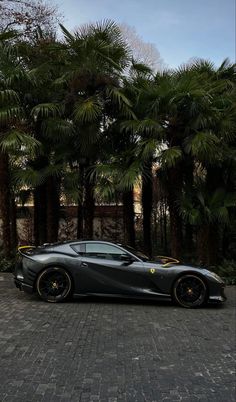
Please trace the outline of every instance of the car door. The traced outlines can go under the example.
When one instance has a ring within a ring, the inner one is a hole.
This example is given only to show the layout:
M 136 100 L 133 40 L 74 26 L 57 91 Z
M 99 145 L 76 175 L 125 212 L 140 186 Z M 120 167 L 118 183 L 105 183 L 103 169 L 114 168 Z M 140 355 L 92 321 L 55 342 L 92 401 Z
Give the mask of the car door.
M 78 282 L 79 292 L 83 293 L 98 294 L 109 294 L 134 295 L 132 296 L 142 295 L 149 292 L 152 286 L 152 283 L 143 266 L 143 262 L 138 259 L 133 257 L 133 261 L 123 261 L 122 256 L 131 256 L 125 250 L 117 246 L 102 242 L 89 242 L 87 243 L 83 243 L 83 251 L 80 251 L 80 272 Z

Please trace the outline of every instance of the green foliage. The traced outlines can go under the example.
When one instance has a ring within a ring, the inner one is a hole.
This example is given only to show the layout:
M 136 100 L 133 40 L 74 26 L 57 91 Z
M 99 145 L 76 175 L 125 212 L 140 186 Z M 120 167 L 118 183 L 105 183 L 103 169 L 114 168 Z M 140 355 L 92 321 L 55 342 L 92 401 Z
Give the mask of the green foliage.
M 2 140 L 0 138 L 0 148 L 5 152 L 16 152 L 19 148 L 19 150 L 24 149 L 24 153 L 25 155 L 27 151 L 31 153 L 32 153 L 39 149 L 40 145 L 41 145 L 40 142 L 33 137 L 21 131 L 14 129 L 5 134 Z
M 185 152 L 190 153 L 200 161 L 205 161 L 208 163 L 213 162 L 218 156 L 218 146 L 220 142 L 219 138 L 214 134 L 211 132 L 197 132 L 197 133 L 191 136 L 186 138 L 185 143 Z
M 46 138 L 54 143 L 62 142 L 64 139 L 69 137 L 73 135 L 74 133 L 74 129 L 73 122 L 62 118 L 56 118 L 50 117 L 52 118 L 45 119 L 43 120 L 42 125 L 42 132 L 44 136 Z
M 31 116 L 35 119 L 42 118 L 55 117 L 60 115 L 61 113 L 61 106 L 56 104 L 50 103 L 45 103 L 43 104 L 39 104 L 33 108 L 32 107 Z
M 15 258 L 10 258 L 12 259 L 6 258 L 0 253 L 0 272 L 12 272 L 14 271 L 15 263 Z
M 161 215 L 160 222 L 171 220 L 166 237 L 173 237 L 173 216 L 178 215 L 180 224 L 179 233 L 183 230 L 181 221 L 191 226 L 197 239 L 203 226 L 207 230 L 214 225 L 219 235 L 235 222 L 236 154 L 235 66 L 226 59 L 218 69 L 208 60 L 197 60 L 174 71 L 159 72 L 154 76 L 150 68 L 133 60 L 131 52 L 123 38 L 118 26 L 113 21 L 105 20 L 99 23 L 83 25 L 73 34 L 61 25 L 63 40 L 57 41 L 39 28 L 34 42 L 21 43 L 15 33 L 10 32 L 0 35 L 0 150 L 8 156 L 10 166 L 9 185 L 11 194 L 22 194 L 26 191 L 27 199 L 44 186 L 50 192 L 50 183 L 56 182 L 56 190 L 63 201 L 83 204 L 84 209 L 89 208 L 85 202 L 85 194 L 89 183 L 94 189 L 97 202 L 119 202 L 122 193 L 151 177 L 153 161 L 158 165 L 158 183 L 155 196 L 156 208 Z M 162 203 L 165 203 L 165 216 L 163 216 Z
M 0 104 L 1 106 L 5 104 L 15 104 L 19 102 L 19 96 L 16 91 L 15 91 L 11 89 L 6 89 L 1 91 L 0 92 Z
M 178 161 L 182 159 L 183 156 L 182 151 L 180 148 L 181 147 L 171 147 L 171 148 L 164 150 L 161 154 L 160 159 L 161 165 L 165 168 L 170 168 L 175 166 Z
M 236 261 L 234 260 L 223 260 L 223 262 L 219 265 L 212 267 L 210 267 L 211 269 L 223 278 L 228 285 L 236 285 Z
M 76 122 L 81 123 L 91 123 L 100 119 L 101 117 L 102 111 L 103 109 L 101 101 L 98 96 L 94 96 L 94 97 L 87 98 L 86 100 L 82 100 L 76 103 L 74 111 L 74 117 Z
M 186 222 L 192 225 L 199 225 L 207 223 L 217 223 L 221 225 L 229 225 L 229 208 L 236 208 L 236 193 L 228 193 L 222 188 L 216 189 L 213 193 L 209 193 L 203 186 L 197 187 L 190 189 L 188 193 L 183 196 L 180 209 L 183 217 Z

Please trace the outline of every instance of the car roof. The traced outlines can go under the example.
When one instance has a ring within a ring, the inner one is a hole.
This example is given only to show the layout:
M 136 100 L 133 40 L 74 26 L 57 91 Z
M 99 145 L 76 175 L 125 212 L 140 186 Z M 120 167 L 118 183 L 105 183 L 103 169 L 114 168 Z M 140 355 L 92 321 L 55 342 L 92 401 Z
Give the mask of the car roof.
M 119 246 L 122 246 L 122 244 L 120 243 L 107 240 L 95 239 L 75 239 L 77 240 L 72 240 L 62 241 L 54 243 L 45 243 L 44 246 L 46 247 L 48 246 L 55 247 L 68 244 L 71 245 L 83 242 L 94 243 L 107 243 Z

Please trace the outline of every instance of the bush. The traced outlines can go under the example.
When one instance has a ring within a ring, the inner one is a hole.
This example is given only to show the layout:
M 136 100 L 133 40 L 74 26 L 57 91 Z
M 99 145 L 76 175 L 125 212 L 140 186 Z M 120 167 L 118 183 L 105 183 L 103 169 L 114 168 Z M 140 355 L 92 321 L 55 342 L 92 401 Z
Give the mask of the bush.
M 224 260 L 220 265 L 213 267 L 211 267 L 211 269 L 225 280 L 226 284 L 231 285 L 236 285 L 236 261 L 234 260 Z
M 14 258 L 8 259 L 7 259 L 1 255 L 0 256 L 0 272 L 13 272 L 14 270 L 15 264 L 15 260 Z

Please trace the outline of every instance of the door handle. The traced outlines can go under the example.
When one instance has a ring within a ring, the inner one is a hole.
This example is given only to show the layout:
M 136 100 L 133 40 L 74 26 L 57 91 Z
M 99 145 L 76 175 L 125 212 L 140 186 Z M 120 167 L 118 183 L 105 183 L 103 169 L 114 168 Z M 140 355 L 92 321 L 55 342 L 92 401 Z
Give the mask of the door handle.
M 84 267 L 88 267 L 88 264 L 84 262 L 82 262 L 81 266 Z

